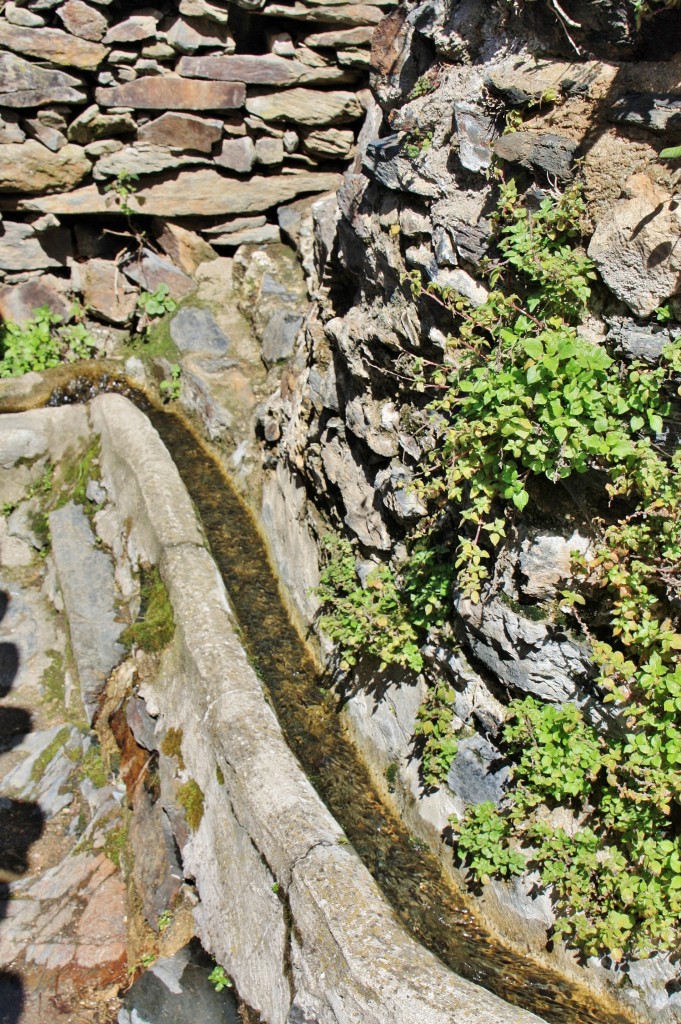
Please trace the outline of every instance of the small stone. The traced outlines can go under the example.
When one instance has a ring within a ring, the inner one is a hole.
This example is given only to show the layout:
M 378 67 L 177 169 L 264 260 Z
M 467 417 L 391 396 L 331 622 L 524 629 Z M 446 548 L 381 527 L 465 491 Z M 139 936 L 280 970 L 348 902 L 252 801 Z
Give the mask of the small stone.
M 91 165 L 82 148 L 76 145 L 68 144 L 55 153 L 35 141 L 27 141 L 21 144 L 0 145 L 0 192 L 11 193 L 45 193 L 65 191 L 72 189 L 90 172 Z
M 67 0 L 58 10 L 58 15 L 68 32 L 76 36 L 94 42 L 101 41 L 108 27 L 108 20 L 100 11 L 81 0 Z
M 175 49 L 163 41 L 158 41 L 150 45 L 144 46 L 141 51 L 141 57 L 162 61 L 172 59 L 175 55 Z
M 203 239 L 195 232 L 169 221 L 161 221 L 156 224 L 157 231 L 156 240 L 165 253 L 188 275 L 194 275 L 201 263 L 215 259 L 217 255 L 209 243 Z
M 213 146 L 222 136 L 222 122 L 187 114 L 168 112 L 140 127 L 137 138 L 142 141 L 181 150 L 192 150 L 204 153 L 210 153 Z
M 59 65 L 86 70 L 95 70 L 102 62 L 108 53 L 105 46 L 82 39 L 57 29 L 42 28 L 23 28 L 0 21 L 0 45 L 15 53 L 27 55 Z
M 400 231 L 406 236 L 411 237 L 422 235 L 430 235 L 433 231 L 430 217 L 425 213 L 410 207 L 403 207 L 399 213 L 399 223 Z
M 608 112 L 608 119 L 615 123 L 631 124 L 657 133 L 675 131 L 681 128 L 681 100 L 678 96 L 671 94 L 636 93 L 623 96 L 613 104 Z
M 103 180 L 107 178 L 115 178 L 121 175 L 130 175 L 139 176 L 159 173 L 169 170 L 174 170 L 187 165 L 209 163 L 206 159 L 198 155 L 180 154 L 165 147 L 142 142 L 136 144 L 125 146 L 120 151 L 101 158 L 93 169 L 93 177 L 97 180 Z
M 455 118 L 457 130 L 459 160 L 463 167 L 477 173 L 484 171 L 489 167 L 492 157 L 491 144 L 497 133 L 495 128 L 494 119 L 480 109 L 477 105 L 464 101 L 454 103 Z
M 44 232 L 39 239 L 33 225 L 4 220 L 0 225 L 0 269 L 7 271 L 38 270 L 50 268 L 65 267 L 68 259 L 72 256 L 72 246 L 68 232 L 60 229 Z
M 80 114 L 70 125 L 67 132 L 69 141 L 85 144 L 98 140 L 131 133 L 136 130 L 136 123 L 130 114 L 103 114 L 97 105 L 93 104 Z
M 213 22 L 203 19 L 186 20 L 182 18 L 177 18 L 165 33 L 167 42 L 174 50 L 182 54 L 193 54 L 198 50 L 206 48 L 219 49 L 228 54 L 233 52 L 236 47 L 235 41 L 226 26 L 218 26 Z
M 0 119 L 0 144 L 19 143 L 23 142 L 26 137 L 25 133 L 20 128 L 17 115 L 13 115 L 10 111 L 5 111 L 3 115 Z
M 57 152 L 67 144 L 67 138 L 61 131 L 42 123 L 38 118 L 33 119 L 27 119 L 24 123 L 30 137 L 44 146 L 53 152 Z
M 433 229 L 433 248 L 436 261 L 439 266 L 450 267 L 456 267 L 458 264 L 457 256 L 449 233 L 443 228 L 438 226 Z
M 298 134 L 292 130 L 288 130 L 284 132 L 282 139 L 283 145 L 285 152 L 289 154 L 294 153 L 298 149 L 300 140 Z
M 266 224 L 266 217 L 264 215 L 249 217 L 238 217 L 228 221 L 203 229 L 203 234 L 209 236 L 226 234 L 232 232 L 239 231 L 246 228 L 260 227 Z
M 519 164 L 529 169 L 543 171 L 548 175 L 563 181 L 568 180 L 573 174 L 572 165 L 577 146 L 576 142 L 564 136 L 535 130 L 524 130 L 501 136 L 495 141 L 493 148 L 497 157 L 510 162 Z
M 7 321 L 23 324 L 34 319 L 36 309 L 45 306 L 64 319 L 67 319 L 70 303 L 65 296 L 65 281 L 47 274 L 24 283 L 0 288 L 0 317 Z
M 259 138 L 255 144 L 255 158 L 256 162 L 266 165 L 274 165 L 282 163 L 284 158 L 284 151 L 282 139 L 277 138 Z
M 447 784 L 452 791 L 468 804 L 478 804 L 486 802 L 499 803 L 504 794 L 505 786 L 510 774 L 508 766 L 504 764 L 499 752 L 481 735 L 460 738 L 457 744 L 457 752 L 447 776 Z
M 224 355 L 229 349 L 229 340 L 219 327 L 213 315 L 209 310 L 185 305 L 175 315 L 170 322 L 170 336 L 177 347 L 182 353 L 195 352 L 210 353 L 216 355 Z
M 190 17 L 201 18 L 205 17 L 207 19 L 222 25 L 227 25 L 229 18 L 228 9 L 210 3 L 209 0 L 180 0 L 179 9 L 180 14 Z
M 124 148 L 124 144 L 120 141 L 115 139 L 102 139 L 102 140 L 87 144 L 84 148 L 86 155 L 91 159 L 95 160 L 101 157 L 111 155 L 119 152 Z
M 151 15 L 134 15 L 110 27 L 104 37 L 104 45 L 110 45 L 117 43 L 136 43 L 156 38 L 158 19 Z
M 117 65 L 116 70 L 117 75 L 120 80 L 122 70 L 120 66 L 133 65 L 137 57 L 135 50 L 118 49 L 111 50 L 108 56 L 108 64 Z
M 328 129 L 310 132 L 304 139 L 304 150 L 320 157 L 332 159 L 344 159 L 350 154 L 355 140 L 353 131 L 347 130 L 342 130 L 332 128 Z
M 370 26 L 357 28 L 336 30 L 313 34 L 305 38 L 304 42 L 306 46 L 314 48 L 328 48 L 334 50 L 349 46 L 357 46 L 370 45 L 374 34 L 374 29 Z
M 268 47 L 271 53 L 284 57 L 294 57 L 296 52 L 292 37 L 288 32 L 279 31 L 275 33 L 268 33 L 267 38 Z
M 170 260 L 160 256 L 148 249 L 143 249 L 140 257 L 123 268 L 125 274 L 132 281 L 148 292 L 154 292 L 162 285 L 166 285 L 172 298 L 177 301 L 197 290 L 197 283 L 173 264 Z
M 278 226 L 271 224 L 265 224 L 261 226 L 245 228 L 216 236 L 211 239 L 215 246 L 229 246 L 238 247 L 242 245 L 260 245 L 281 242 L 281 235 Z
M 219 166 L 240 173 L 249 173 L 253 166 L 256 156 L 256 148 L 250 136 L 236 139 L 230 139 L 223 141 L 221 151 L 215 158 L 215 163 Z
M 9 23 L 20 27 L 37 28 L 43 27 L 46 23 L 44 18 L 38 14 L 19 6 L 15 3 L 6 3 L 4 10 L 4 15 Z

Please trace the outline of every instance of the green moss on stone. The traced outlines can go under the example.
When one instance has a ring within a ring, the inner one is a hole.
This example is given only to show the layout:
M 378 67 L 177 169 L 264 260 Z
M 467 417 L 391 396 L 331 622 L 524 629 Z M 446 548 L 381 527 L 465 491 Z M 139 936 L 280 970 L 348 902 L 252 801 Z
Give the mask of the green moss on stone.
M 156 567 L 142 573 L 141 590 L 141 600 L 142 618 L 125 629 L 120 640 L 129 647 L 137 646 L 150 653 L 159 653 L 173 638 L 175 627 L 173 609 L 165 586 Z
M 195 780 L 191 779 L 179 787 L 177 795 L 178 801 L 184 810 L 187 823 L 194 832 L 198 828 L 204 814 L 204 796 L 201 789 Z
M 57 734 L 51 742 L 36 759 L 31 770 L 31 780 L 36 783 L 40 782 L 48 767 L 51 762 L 69 739 L 71 731 L 69 727 L 64 726 Z
M 177 761 L 179 769 L 183 770 L 185 766 L 181 747 L 183 736 L 183 730 L 170 727 L 165 735 L 161 744 L 161 750 L 167 757 L 174 757 Z

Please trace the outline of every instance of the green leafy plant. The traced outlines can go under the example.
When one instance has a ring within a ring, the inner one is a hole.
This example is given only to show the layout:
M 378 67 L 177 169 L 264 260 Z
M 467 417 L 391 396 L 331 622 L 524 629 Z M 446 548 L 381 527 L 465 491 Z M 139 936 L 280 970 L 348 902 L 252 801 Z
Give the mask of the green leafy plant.
M 152 292 L 143 291 L 139 296 L 137 302 L 138 307 L 146 317 L 151 319 L 163 316 L 167 313 L 172 312 L 177 308 L 177 304 L 170 294 L 170 290 L 168 284 L 162 283 Z
M 170 365 L 170 378 L 162 380 L 159 386 L 159 390 L 164 401 L 176 401 L 180 398 L 181 390 L 181 366 L 175 363 Z
M 139 176 L 129 171 L 121 170 L 113 181 L 110 182 L 105 186 L 104 191 L 113 195 L 116 203 L 123 214 L 129 218 L 134 215 L 135 211 L 130 205 L 130 199 L 136 195 Z
M 425 131 L 417 128 L 406 134 L 401 151 L 410 159 L 415 160 L 429 149 L 432 143 L 433 135 L 433 131 Z
M 97 347 L 94 338 L 81 323 L 64 323 L 62 317 L 50 310 L 47 305 L 34 310 L 34 319 L 23 324 L 5 322 L 0 327 L 0 378 L 14 377 L 33 371 L 39 372 L 56 366 L 63 361 L 69 362 L 90 357 Z
M 421 768 L 424 781 L 428 787 L 436 788 L 444 783 L 457 751 L 457 739 L 453 728 L 454 718 L 453 703 L 455 699 L 455 692 L 452 687 L 440 682 L 430 688 L 427 698 L 419 708 L 414 733 L 423 739 L 423 748 L 421 758 Z
M 217 993 L 224 989 L 233 987 L 233 983 L 221 965 L 216 964 L 208 976 L 208 980 L 214 987 Z

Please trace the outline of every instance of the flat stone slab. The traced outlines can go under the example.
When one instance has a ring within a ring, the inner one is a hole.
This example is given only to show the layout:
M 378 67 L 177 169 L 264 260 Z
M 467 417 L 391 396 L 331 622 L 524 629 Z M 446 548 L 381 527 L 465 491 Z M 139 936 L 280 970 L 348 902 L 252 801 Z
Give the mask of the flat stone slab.
M 214 110 L 237 109 L 243 106 L 245 99 L 245 86 L 240 83 L 191 80 L 170 76 L 145 77 L 112 87 L 96 89 L 96 101 L 104 107 L 131 107 L 136 109 L 163 110 Z
M 47 106 L 53 103 L 84 104 L 87 98 L 83 83 L 77 78 L 59 70 L 42 68 L 12 53 L 0 53 L 0 105 L 12 108 L 37 107 Z
M 209 310 L 190 306 L 183 306 L 170 322 L 170 332 L 172 340 L 181 352 L 204 352 L 219 355 L 225 354 L 229 346 L 229 341 L 218 325 L 213 315 Z
M 52 553 L 70 627 L 71 643 L 80 681 L 82 698 L 88 718 L 92 721 L 97 710 L 98 700 L 110 672 L 125 653 L 125 649 L 118 641 L 124 627 L 116 618 L 114 578 L 113 566 L 108 556 L 95 546 L 95 538 L 82 507 L 70 502 L 50 514 L 49 520 L 52 539 Z

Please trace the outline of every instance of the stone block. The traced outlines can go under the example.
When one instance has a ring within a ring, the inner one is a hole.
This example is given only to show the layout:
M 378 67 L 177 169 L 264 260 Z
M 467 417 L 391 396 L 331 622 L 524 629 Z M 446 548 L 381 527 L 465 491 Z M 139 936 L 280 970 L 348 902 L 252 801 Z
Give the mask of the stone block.
M 152 77 L 148 76 L 110 88 L 96 89 L 96 102 L 105 107 L 130 107 L 134 109 L 163 110 L 214 110 L 237 109 L 243 106 L 245 101 L 245 87 L 242 83 L 189 80 L 169 75 Z
M 141 126 L 138 132 L 138 140 L 179 150 L 191 150 L 203 153 L 210 153 L 213 146 L 222 136 L 222 121 L 205 118 L 190 114 L 168 112 Z
M 80 104 L 86 102 L 85 87 L 80 79 L 59 70 L 40 67 L 27 61 L 13 53 L 0 53 L 0 106 L 12 108 L 41 107 L 55 103 Z

